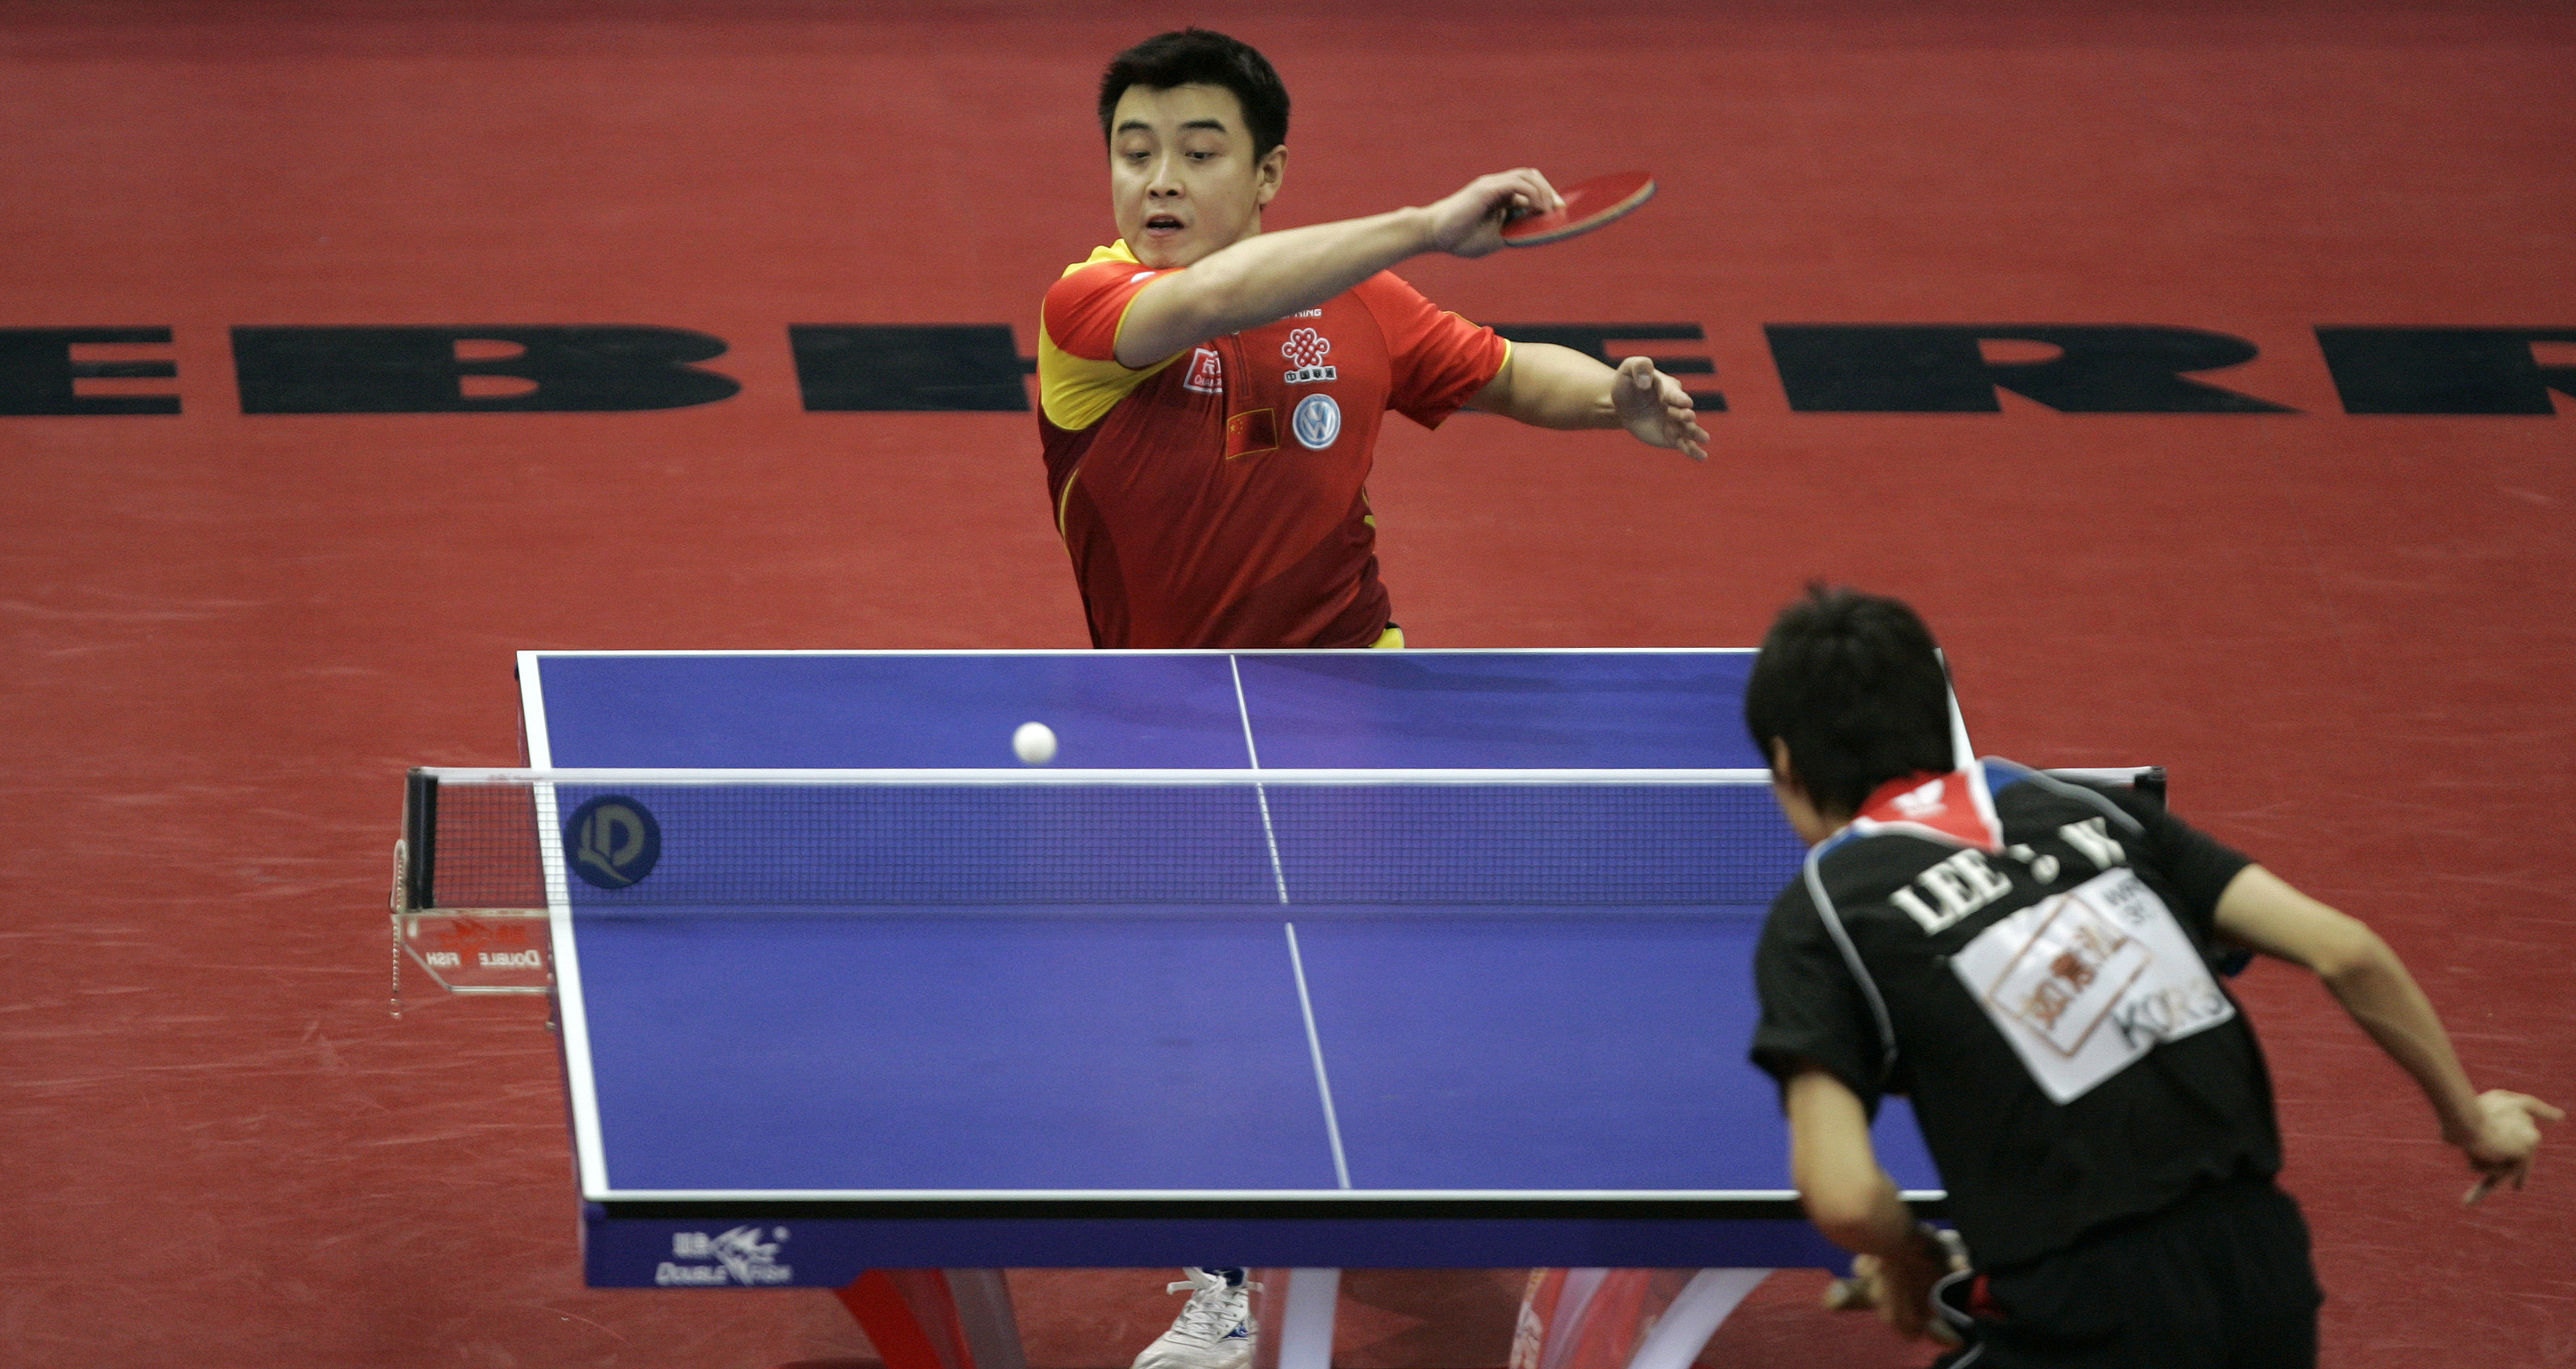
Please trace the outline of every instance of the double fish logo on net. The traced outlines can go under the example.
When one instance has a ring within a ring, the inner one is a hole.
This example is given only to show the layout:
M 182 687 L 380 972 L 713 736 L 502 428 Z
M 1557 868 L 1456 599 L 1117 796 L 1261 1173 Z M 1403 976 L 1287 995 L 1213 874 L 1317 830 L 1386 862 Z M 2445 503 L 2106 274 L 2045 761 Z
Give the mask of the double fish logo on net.
M 623 795 L 599 795 L 580 805 L 566 825 L 567 864 L 584 882 L 601 889 L 614 890 L 630 887 L 650 875 L 662 854 L 659 823 L 642 803 Z

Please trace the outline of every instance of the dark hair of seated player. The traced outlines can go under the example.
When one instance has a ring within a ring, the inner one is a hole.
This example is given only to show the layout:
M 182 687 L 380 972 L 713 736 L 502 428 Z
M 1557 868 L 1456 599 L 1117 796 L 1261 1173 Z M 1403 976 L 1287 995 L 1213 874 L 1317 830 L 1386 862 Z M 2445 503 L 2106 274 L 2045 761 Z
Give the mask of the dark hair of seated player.
M 1804 596 L 1783 609 L 1766 636 L 1745 690 L 1745 721 L 1767 760 L 1777 739 L 1787 742 L 1793 775 L 1820 811 L 1849 816 L 1887 781 L 1921 772 L 1946 773 L 1954 768 L 1946 675 L 1930 630 L 1909 606 L 1899 600 L 1811 582 Z
M 1227 35 L 1195 27 L 1156 35 L 1114 57 L 1102 76 L 1097 107 L 1105 141 L 1111 134 L 1110 124 L 1119 99 L 1131 85 L 1157 90 L 1192 84 L 1215 85 L 1231 91 L 1236 97 L 1253 143 L 1253 162 L 1258 162 L 1286 140 L 1290 106 L 1288 92 L 1273 67 L 1256 49 Z

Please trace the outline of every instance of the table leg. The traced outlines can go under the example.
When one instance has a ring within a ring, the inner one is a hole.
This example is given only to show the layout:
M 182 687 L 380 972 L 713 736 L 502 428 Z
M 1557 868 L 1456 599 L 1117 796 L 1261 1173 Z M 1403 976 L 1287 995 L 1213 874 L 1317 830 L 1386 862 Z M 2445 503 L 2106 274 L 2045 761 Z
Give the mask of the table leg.
M 996 1269 L 870 1270 L 835 1294 L 854 1316 L 888 1369 L 1025 1369 L 1025 1358 L 1003 1270 Z
M 942 1270 L 953 1310 L 974 1369 L 1025 1369 L 1025 1355 L 1004 1270 L 987 1268 L 953 1268 Z
M 1649 1269 L 1560 1268 L 1532 1270 L 1512 1348 L 1511 1369 L 1687 1369 L 1723 1320 L 1771 1271 L 1764 1269 L 1708 1269 L 1696 1271 Z
M 1509 1369 L 1565 1369 L 1570 1353 L 1590 1325 L 1589 1313 L 1592 1300 L 1614 1271 L 1598 1267 L 1532 1269 L 1525 1291 L 1512 1346 Z
M 871 1269 L 835 1293 L 859 1324 L 888 1369 L 974 1369 L 966 1349 L 967 1343 L 941 1270 Z
M 1259 1329 L 1252 1369 L 1330 1369 L 1341 1270 L 1264 1268 L 1247 1271 L 1256 1288 L 1252 1309 Z
M 1773 1271 L 1766 1269 L 1727 1269 L 1701 1269 L 1672 1301 L 1632 1358 L 1627 1369 L 1688 1369 L 1724 1319 Z
M 1570 1269 L 1557 1271 L 1543 1310 L 1525 1304 L 1523 1335 L 1514 1343 L 1514 1369 L 1618 1369 L 1688 1369 L 1719 1325 L 1770 1272 L 1766 1269 L 1702 1269 L 1676 1292 L 1631 1355 L 1623 1355 L 1644 1299 L 1654 1296 L 1644 1281 L 1664 1271 Z M 871 1270 L 835 1294 L 852 1312 L 888 1369 L 1025 1369 L 1025 1357 L 1003 1270 L 962 1268 L 937 1270 Z M 1341 1270 L 1308 1268 L 1251 1270 L 1254 1280 L 1273 1293 L 1258 1304 L 1262 1323 L 1254 1369 L 1330 1369 Z

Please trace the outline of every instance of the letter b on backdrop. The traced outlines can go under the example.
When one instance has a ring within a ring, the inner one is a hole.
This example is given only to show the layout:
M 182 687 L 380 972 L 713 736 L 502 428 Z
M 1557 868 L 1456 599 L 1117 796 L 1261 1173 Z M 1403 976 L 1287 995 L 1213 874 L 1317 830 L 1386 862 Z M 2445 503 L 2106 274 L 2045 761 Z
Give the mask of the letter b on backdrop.
M 725 354 L 725 341 L 702 333 L 651 326 L 516 325 L 512 326 L 356 327 L 238 327 L 231 330 L 242 410 L 246 414 L 641 411 L 686 407 L 727 399 L 741 388 L 736 380 L 689 365 Z M 506 377 L 516 382 L 510 394 L 468 394 L 466 377 Z M 468 359 L 458 344 L 497 343 L 518 347 L 515 355 Z

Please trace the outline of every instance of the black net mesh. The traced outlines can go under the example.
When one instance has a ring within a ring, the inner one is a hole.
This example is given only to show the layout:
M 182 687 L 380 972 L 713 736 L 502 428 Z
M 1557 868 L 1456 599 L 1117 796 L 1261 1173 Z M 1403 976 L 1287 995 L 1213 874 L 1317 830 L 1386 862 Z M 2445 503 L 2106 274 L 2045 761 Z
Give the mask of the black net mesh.
M 1079 904 L 1403 905 L 1764 904 L 1795 874 L 1804 852 L 1761 784 L 1477 783 L 910 784 L 561 783 L 551 786 L 558 840 L 541 840 L 537 784 L 439 784 L 430 899 L 439 907 L 544 907 L 547 865 L 554 864 L 576 908 Z
M 433 905 L 447 908 L 542 909 L 547 906 L 545 872 L 540 856 L 534 785 L 522 784 L 438 785 L 433 846 Z

